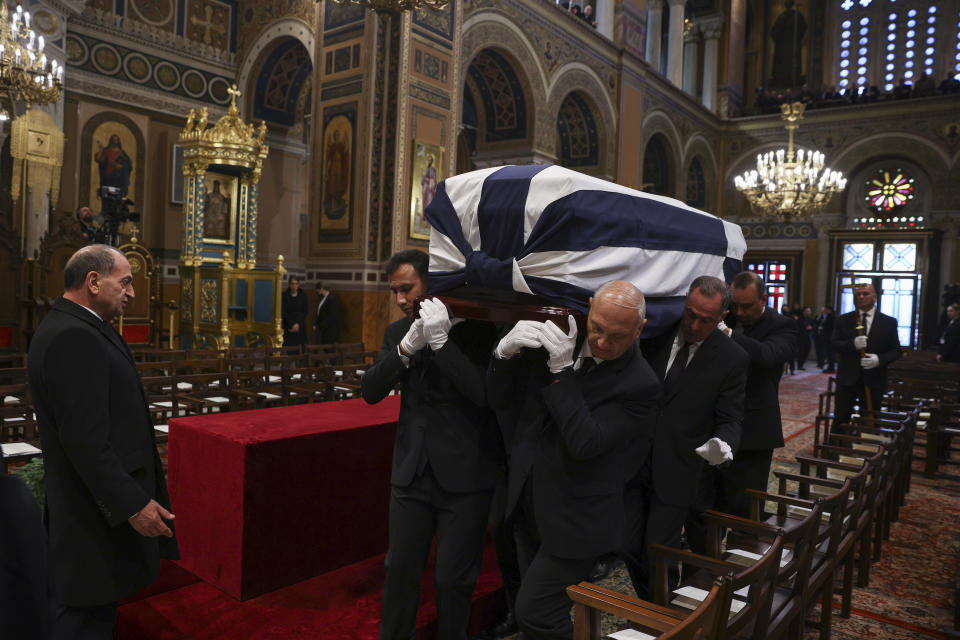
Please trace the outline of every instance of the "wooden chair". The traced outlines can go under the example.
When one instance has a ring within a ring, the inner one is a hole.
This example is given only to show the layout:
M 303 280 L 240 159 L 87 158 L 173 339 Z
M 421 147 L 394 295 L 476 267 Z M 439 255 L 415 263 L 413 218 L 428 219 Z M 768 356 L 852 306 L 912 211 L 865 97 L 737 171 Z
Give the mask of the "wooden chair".
M 730 575 L 732 579 L 731 587 L 735 594 L 746 594 L 744 599 L 731 598 L 725 630 L 721 637 L 735 637 L 759 640 L 767 638 L 773 597 L 782 551 L 782 531 L 769 528 L 772 539 L 770 546 L 755 563 L 746 568 L 739 564 L 717 557 L 702 555 L 661 545 L 650 545 L 656 559 L 654 583 L 654 602 L 660 605 L 687 606 L 692 609 L 698 605 L 691 605 L 689 598 L 697 594 L 703 594 L 716 578 L 723 575 Z M 668 582 L 668 563 L 683 562 L 684 573 L 689 573 L 678 590 L 671 591 Z
M 321 402 L 331 399 L 332 395 L 332 389 L 325 375 L 325 367 L 315 367 L 287 368 L 281 369 L 281 390 L 284 404 L 299 404 Z
M 664 607 L 587 582 L 567 587 L 567 594 L 574 603 L 574 640 L 600 640 L 600 621 L 602 612 L 627 620 L 632 626 L 655 636 L 659 639 L 686 640 L 700 640 L 722 638 L 725 624 L 723 612 L 728 611 L 732 590 L 730 576 L 719 576 L 701 604 L 691 614 L 684 616 L 675 610 Z

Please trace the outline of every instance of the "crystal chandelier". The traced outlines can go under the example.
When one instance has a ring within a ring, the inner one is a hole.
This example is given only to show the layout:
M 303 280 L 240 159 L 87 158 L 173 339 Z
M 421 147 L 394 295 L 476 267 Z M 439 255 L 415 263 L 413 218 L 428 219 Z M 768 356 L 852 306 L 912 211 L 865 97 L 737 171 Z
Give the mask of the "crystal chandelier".
M 405 11 L 427 8 L 437 11 L 444 9 L 449 4 L 449 0 L 334 0 L 338 5 L 353 4 L 364 6 L 378 12 L 395 14 Z
M 53 59 L 48 59 L 44 51 L 44 39 L 42 35 L 38 36 L 30 27 L 30 13 L 18 5 L 15 13 L 9 14 L 6 0 L 0 0 L 0 92 L 5 92 L 12 102 L 23 102 L 29 105 L 40 105 L 59 101 L 62 91 L 63 67 Z
M 782 115 L 789 137 L 788 148 L 759 154 L 757 158 L 757 168 L 734 178 L 735 187 L 746 196 L 754 212 L 767 217 L 779 218 L 786 222 L 816 213 L 837 193 L 845 188 L 846 180 L 841 173 L 824 167 L 824 154 L 819 151 L 794 150 L 794 133 L 805 110 L 805 103 L 781 104 Z

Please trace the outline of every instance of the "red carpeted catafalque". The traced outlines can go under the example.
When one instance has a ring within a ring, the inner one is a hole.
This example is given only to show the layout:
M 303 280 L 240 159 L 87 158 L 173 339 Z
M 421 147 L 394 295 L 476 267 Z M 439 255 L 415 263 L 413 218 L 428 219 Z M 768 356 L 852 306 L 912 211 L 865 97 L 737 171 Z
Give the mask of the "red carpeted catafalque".
M 182 560 L 163 564 L 160 578 L 151 588 L 120 605 L 117 638 L 155 639 L 276 638 L 373 639 L 378 634 L 386 546 L 390 466 L 400 398 L 393 396 L 374 406 L 355 400 L 172 419 L 168 447 L 168 477 Z M 492 548 L 489 544 L 475 594 L 471 633 L 479 630 L 498 615 L 500 582 Z M 423 576 L 417 637 L 433 638 L 436 612 L 431 566 Z

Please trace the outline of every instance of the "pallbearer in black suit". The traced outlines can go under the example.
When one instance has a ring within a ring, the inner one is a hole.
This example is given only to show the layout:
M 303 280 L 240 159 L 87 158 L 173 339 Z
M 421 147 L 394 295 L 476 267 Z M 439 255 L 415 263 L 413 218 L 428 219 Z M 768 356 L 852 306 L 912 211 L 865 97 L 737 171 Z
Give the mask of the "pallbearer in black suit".
M 426 292 L 429 257 L 424 252 L 411 250 L 395 254 L 385 265 L 391 289 L 406 317 L 387 326 L 380 356 L 362 377 L 362 395 L 369 404 L 381 401 L 398 382 L 401 386 L 401 406 L 393 457 L 389 519 L 389 536 L 380 638 L 409 640 L 414 635 L 421 580 L 433 538 L 436 533 L 436 560 L 435 575 L 439 638 L 466 639 L 472 594 L 480 568 L 486 526 L 495 479 L 500 442 L 495 417 L 487 407 L 484 373 L 495 342 L 495 327 L 488 323 L 450 320 L 446 307 L 437 300 L 424 300 L 418 314 L 414 301 Z
M 339 299 L 322 283 L 318 281 L 316 288 L 319 298 L 315 316 L 315 340 L 317 344 L 332 344 L 338 342 L 339 338 Z
M 623 486 L 633 462 L 628 456 L 628 444 L 639 437 L 650 441 L 660 384 L 635 343 L 645 323 L 645 305 L 642 294 L 630 283 L 617 281 L 601 286 L 590 301 L 586 340 L 576 341 L 576 326 L 571 319 L 569 333 L 551 323 L 521 321 L 500 341 L 490 366 L 490 400 L 497 410 L 508 453 L 509 472 L 507 510 L 517 518 L 516 532 L 523 578 L 516 604 L 516 618 L 526 639 L 569 639 L 573 633 L 566 587 L 588 578 L 596 558 L 621 547 L 624 521 Z
M 832 347 L 838 354 L 838 367 L 833 426 L 849 422 L 855 400 L 863 410 L 867 408 L 866 398 L 868 389 L 874 409 L 879 408 L 879 404 L 886 387 L 888 365 L 900 357 L 901 353 L 896 320 L 880 312 L 876 307 L 877 296 L 873 284 L 861 283 L 854 288 L 854 302 L 855 310 L 842 315 L 837 320 L 831 341 Z
M 937 362 L 960 362 L 960 304 L 954 303 L 947 307 L 946 312 L 948 323 L 941 336 L 936 357 Z
M 743 517 L 750 516 L 750 502 L 746 492 L 748 488 L 766 491 L 773 450 L 784 445 L 779 399 L 779 383 L 785 364 L 792 357 L 797 338 L 797 327 L 795 323 L 766 305 L 766 290 L 762 277 L 744 270 L 731 282 L 732 300 L 728 317 L 729 326 L 721 322 L 718 328 L 747 353 L 749 360 L 745 390 L 744 410 L 740 443 L 732 462 L 718 467 L 710 467 L 704 475 L 702 499 L 687 522 L 687 537 L 692 549 L 700 554 L 705 552 L 705 532 L 698 515 L 707 507 Z
M 706 466 L 723 464 L 732 460 L 740 441 L 748 357 L 743 349 L 716 329 L 730 302 L 730 291 L 724 282 L 712 276 L 701 276 L 692 283 L 688 292 L 682 318 L 675 328 L 643 345 L 644 352 L 657 376 L 663 380 L 663 390 L 652 448 L 638 449 L 631 455 L 642 463 L 627 485 L 626 498 L 628 532 L 623 554 L 637 595 L 649 598 L 655 565 L 648 549 L 655 543 L 679 547 L 682 526 L 700 491 L 700 480 Z
M 73 254 L 64 268 L 65 291 L 41 323 L 31 343 L 28 358 L 29 379 L 42 439 L 51 573 L 57 610 L 53 638 L 111 638 L 118 601 L 148 587 L 158 575 L 160 557 L 177 557 L 167 487 L 140 378 L 130 350 L 109 321 L 120 315 L 134 294 L 131 269 L 123 253 L 104 245 L 90 245 Z

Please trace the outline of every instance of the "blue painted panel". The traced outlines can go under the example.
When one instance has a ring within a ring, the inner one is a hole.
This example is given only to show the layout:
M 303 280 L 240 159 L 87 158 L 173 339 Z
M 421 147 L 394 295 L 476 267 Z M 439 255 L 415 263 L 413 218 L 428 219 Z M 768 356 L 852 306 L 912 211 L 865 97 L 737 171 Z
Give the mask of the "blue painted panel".
M 256 280 L 254 283 L 254 301 L 253 322 L 270 322 L 274 320 L 274 280 Z
M 248 281 L 240 279 L 235 281 L 235 291 L 234 298 L 232 302 L 232 306 L 239 307 L 247 307 L 249 298 L 248 291 Z

